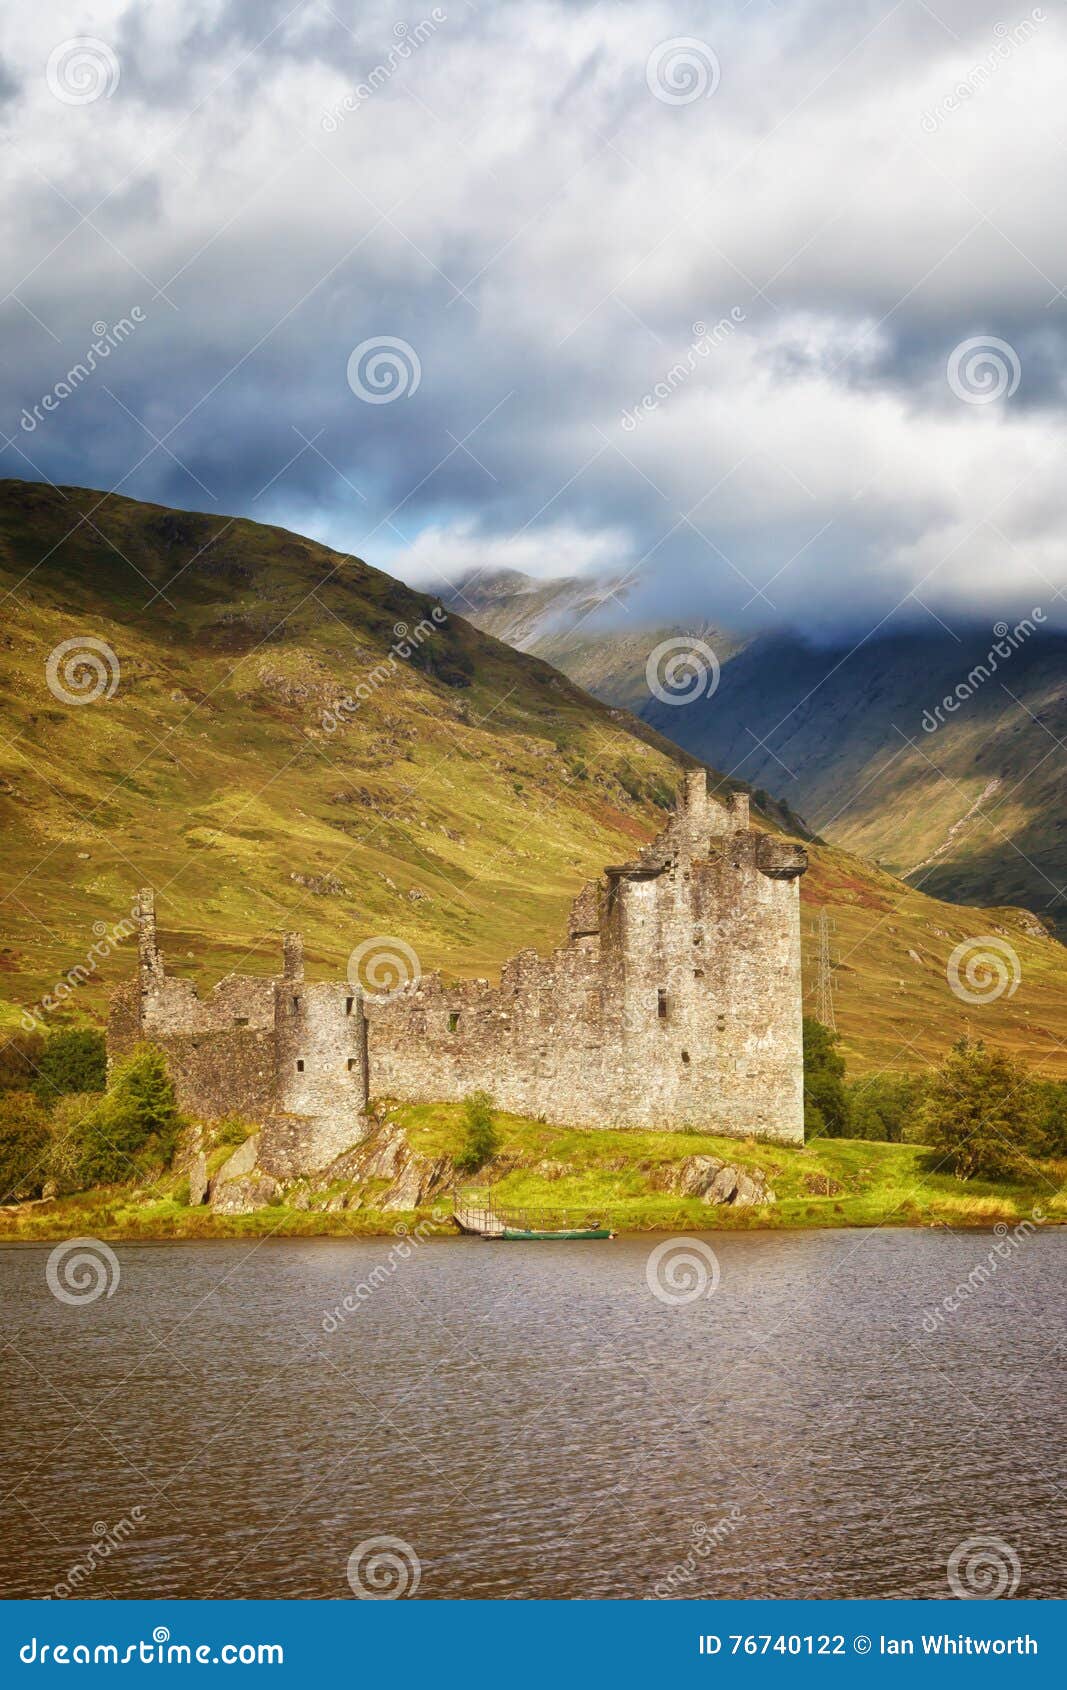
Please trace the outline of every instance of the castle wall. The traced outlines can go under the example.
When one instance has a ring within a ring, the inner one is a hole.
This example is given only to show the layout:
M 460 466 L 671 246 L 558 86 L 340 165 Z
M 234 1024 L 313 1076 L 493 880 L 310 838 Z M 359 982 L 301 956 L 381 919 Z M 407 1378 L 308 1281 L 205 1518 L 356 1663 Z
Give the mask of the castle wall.
M 658 840 L 581 891 L 572 908 L 568 944 L 546 957 L 525 949 L 506 964 L 498 987 L 481 980 L 447 985 L 433 974 L 381 1000 L 343 983 L 306 983 L 300 936 L 286 935 L 282 976 L 268 980 L 229 976 L 203 1001 L 189 982 L 167 975 L 156 944 L 151 894 L 142 895 L 138 980 L 114 995 L 108 1034 L 112 1060 L 146 1037 L 168 1051 L 182 1107 L 209 1120 L 232 1112 L 261 1123 L 260 1166 L 283 1177 L 324 1166 L 361 1137 L 367 1097 L 453 1102 L 484 1088 L 501 1108 L 568 1126 L 681 1129 L 803 1142 L 799 885 L 807 860 L 800 846 L 749 829 L 747 799 L 714 800 L 699 770 L 687 776 L 680 806 Z

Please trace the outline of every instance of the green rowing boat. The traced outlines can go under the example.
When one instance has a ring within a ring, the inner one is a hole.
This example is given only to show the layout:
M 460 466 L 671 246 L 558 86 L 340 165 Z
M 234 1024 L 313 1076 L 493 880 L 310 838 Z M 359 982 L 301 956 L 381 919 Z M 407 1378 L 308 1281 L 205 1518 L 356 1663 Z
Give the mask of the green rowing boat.
M 533 1215 L 524 1211 L 503 1211 L 494 1204 L 487 1205 L 455 1198 L 453 1220 L 462 1233 L 487 1239 L 507 1241 L 571 1241 L 611 1239 L 615 1234 L 599 1220 L 558 1210 L 555 1215 Z M 558 1220 L 564 1224 L 554 1224 Z

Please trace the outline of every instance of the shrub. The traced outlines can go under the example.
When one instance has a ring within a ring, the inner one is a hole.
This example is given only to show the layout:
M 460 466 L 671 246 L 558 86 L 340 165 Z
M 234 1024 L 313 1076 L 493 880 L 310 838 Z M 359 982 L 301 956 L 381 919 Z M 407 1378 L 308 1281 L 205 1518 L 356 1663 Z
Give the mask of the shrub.
M 98 1093 L 67 1094 L 56 1101 L 51 1114 L 48 1156 L 48 1176 L 54 1182 L 58 1195 L 66 1195 L 84 1189 L 91 1181 L 84 1171 L 86 1156 L 86 1125 L 102 1101 Z
M 38 1032 L 17 1031 L 0 1039 L 0 1093 L 11 1091 L 22 1092 L 32 1090 L 44 1045 L 44 1037 Z
M 251 1134 L 256 1129 L 236 1115 L 231 1115 L 223 1118 L 214 1129 L 211 1140 L 213 1147 L 228 1146 L 240 1146 Z
M 476 1091 L 465 1098 L 465 1139 L 462 1149 L 454 1159 L 454 1165 L 457 1171 L 466 1174 L 477 1173 L 499 1148 L 499 1139 L 495 1127 L 492 1097 L 484 1091 Z
M 803 1023 L 804 1099 L 804 1123 L 806 1139 L 821 1136 L 846 1137 L 849 1130 L 849 1100 L 844 1086 L 845 1060 L 837 1051 L 838 1035 L 812 1017 L 805 1017 Z
M 111 1089 L 95 1103 L 83 1125 L 81 1175 L 88 1184 L 120 1183 L 152 1174 L 170 1163 L 184 1120 L 178 1109 L 164 1054 L 150 1045 L 141 1046 L 115 1070 Z
M 47 1035 L 38 1063 L 33 1089 L 42 1103 L 51 1104 L 59 1097 L 76 1093 L 104 1092 L 106 1083 L 106 1046 L 104 1034 L 97 1028 L 58 1030 Z
M 0 1201 L 5 1202 L 38 1196 L 48 1175 L 49 1130 L 47 1114 L 31 1091 L 6 1091 L 0 1098 Z
M 1067 1157 L 1067 1081 L 1041 1081 L 1034 1084 L 1041 1154 L 1053 1157 Z
M 918 1118 L 925 1091 L 925 1082 L 921 1077 L 897 1073 L 885 1073 L 868 1076 L 847 1087 L 850 1137 L 901 1144 L 917 1135 Z
M 1039 1099 L 1026 1069 L 1002 1052 L 964 1038 L 955 1044 L 931 1080 L 919 1117 L 925 1140 L 935 1151 L 934 1166 L 948 1166 L 961 1180 L 976 1177 L 995 1179 L 1023 1177 L 1032 1170 L 1031 1157 L 1041 1152 Z

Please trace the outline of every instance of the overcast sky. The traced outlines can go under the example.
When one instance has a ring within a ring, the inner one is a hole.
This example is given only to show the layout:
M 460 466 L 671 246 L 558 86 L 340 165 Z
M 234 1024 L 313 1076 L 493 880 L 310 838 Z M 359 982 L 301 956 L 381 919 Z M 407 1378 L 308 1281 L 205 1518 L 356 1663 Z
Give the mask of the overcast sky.
M 539 574 L 636 571 L 638 610 L 839 634 L 911 617 L 990 620 L 1039 605 L 1065 620 L 1065 257 L 1067 29 L 1059 0 L 1033 11 L 998 0 L 752 0 L 743 5 L 444 0 L 440 6 L 277 0 L 99 1 L 9 9 L 0 42 L 4 392 L 2 471 L 285 524 L 424 585 L 504 564 Z M 126 318 L 134 327 L 67 393 L 63 380 L 100 331 Z

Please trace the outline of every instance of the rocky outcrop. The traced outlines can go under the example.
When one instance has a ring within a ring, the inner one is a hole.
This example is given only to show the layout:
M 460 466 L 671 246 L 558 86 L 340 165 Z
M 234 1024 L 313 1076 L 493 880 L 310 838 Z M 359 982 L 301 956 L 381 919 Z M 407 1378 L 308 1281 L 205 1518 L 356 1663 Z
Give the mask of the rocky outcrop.
M 217 1171 L 211 1183 L 213 1191 L 223 1183 L 248 1174 L 256 1167 L 259 1147 L 259 1133 L 253 1133 L 239 1145 Z
M 208 1194 L 208 1184 L 207 1161 L 205 1153 L 201 1150 L 194 1155 L 189 1164 L 189 1191 L 188 1202 L 190 1206 L 198 1206 L 203 1204 Z
M 223 1214 L 246 1214 L 266 1205 L 277 1196 L 281 1188 L 273 1178 L 258 1171 L 259 1134 L 254 1133 L 235 1149 L 218 1170 L 207 1186 L 213 1211 Z M 192 1201 L 193 1174 L 190 1170 L 190 1200 Z
M 761 1170 L 741 1167 L 710 1155 L 694 1155 L 659 1172 L 651 1182 L 658 1188 L 673 1192 L 680 1196 L 695 1198 L 710 1206 L 727 1204 L 740 1207 L 768 1205 L 776 1201 L 775 1193 L 769 1188 L 766 1176 Z
M 334 1161 L 314 1183 L 323 1188 L 331 1187 L 341 1180 L 354 1185 L 383 1180 L 390 1181 L 387 1190 L 373 1197 L 372 1208 L 383 1211 L 412 1210 L 432 1201 L 451 1188 L 454 1178 L 453 1165 L 450 1157 L 428 1158 L 413 1151 L 403 1129 L 387 1119 L 369 1137 Z
M 212 1208 L 215 1213 L 226 1215 L 241 1215 L 253 1213 L 275 1201 L 281 1196 L 281 1187 L 271 1176 L 260 1173 L 254 1173 L 228 1180 L 214 1188 L 212 1196 Z

